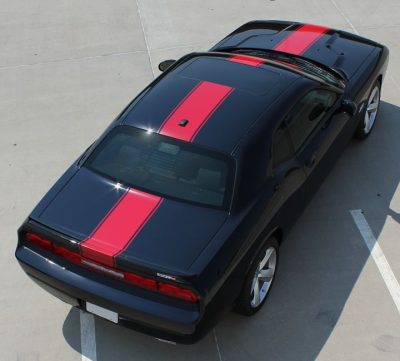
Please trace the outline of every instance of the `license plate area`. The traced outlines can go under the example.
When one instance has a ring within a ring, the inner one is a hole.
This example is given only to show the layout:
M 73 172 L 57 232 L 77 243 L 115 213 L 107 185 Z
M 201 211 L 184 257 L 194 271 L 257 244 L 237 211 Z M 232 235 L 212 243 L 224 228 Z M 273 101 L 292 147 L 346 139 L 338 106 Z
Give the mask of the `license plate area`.
M 114 323 L 118 323 L 118 313 L 115 312 L 97 305 L 93 304 L 89 302 L 86 302 L 86 310 L 91 313 Z

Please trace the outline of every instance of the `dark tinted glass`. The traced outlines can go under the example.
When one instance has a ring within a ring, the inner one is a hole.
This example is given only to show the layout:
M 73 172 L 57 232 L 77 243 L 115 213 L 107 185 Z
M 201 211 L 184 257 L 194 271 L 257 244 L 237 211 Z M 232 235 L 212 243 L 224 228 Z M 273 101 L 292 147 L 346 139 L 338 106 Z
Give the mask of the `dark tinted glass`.
M 297 103 L 286 116 L 284 121 L 287 125 L 295 150 L 296 151 L 300 148 L 320 122 L 327 112 L 335 102 L 337 98 L 336 94 L 330 91 L 324 90 L 315 90 L 310 92 Z
M 84 165 L 88 168 L 120 183 L 153 193 L 186 201 L 217 207 L 226 207 L 226 196 L 230 190 L 229 174 L 231 170 L 230 157 L 203 149 L 193 144 L 180 141 L 168 137 L 127 126 L 120 126 L 112 131 L 88 158 Z
M 272 151 L 272 164 L 274 168 L 291 157 L 293 154 L 293 148 L 290 141 L 285 123 L 283 122 L 274 133 Z

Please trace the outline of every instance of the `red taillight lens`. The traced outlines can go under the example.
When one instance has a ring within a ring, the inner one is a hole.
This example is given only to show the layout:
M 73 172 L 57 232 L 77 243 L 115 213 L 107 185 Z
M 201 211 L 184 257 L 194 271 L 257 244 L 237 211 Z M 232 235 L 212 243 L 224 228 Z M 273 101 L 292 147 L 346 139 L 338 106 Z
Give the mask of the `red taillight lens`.
M 139 287 L 143 288 L 169 296 L 192 302 L 197 302 L 199 298 L 196 293 L 188 289 L 170 284 L 156 281 L 155 279 L 150 278 L 138 275 L 133 273 L 120 271 L 120 270 L 101 265 L 101 264 L 92 262 L 84 258 L 78 253 L 68 250 L 68 249 L 58 245 L 52 244 L 52 242 L 34 233 L 28 232 L 25 235 L 25 239 L 41 247 L 53 252 L 55 254 L 69 261 L 110 275 L 117 276 L 116 273 L 127 282 Z
M 165 295 L 185 300 L 192 302 L 198 302 L 198 295 L 192 291 L 188 289 L 182 287 L 169 284 L 161 282 L 157 282 L 156 280 L 131 273 L 125 272 L 125 280 L 137 286 L 161 293 Z
M 192 291 L 188 289 L 177 286 L 172 285 L 170 284 L 159 282 L 158 285 L 158 291 L 163 294 L 174 297 L 193 302 L 197 302 L 198 300 L 198 295 Z
M 157 289 L 157 282 L 153 279 L 148 278 L 131 273 L 126 272 L 125 275 L 125 280 L 138 286 L 156 291 Z
M 77 253 L 71 251 L 63 247 L 55 245 L 53 245 L 53 252 L 59 256 L 64 258 L 74 263 L 76 263 L 80 264 L 81 262 L 81 255 Z
M 37 245 L 50 251 L 52 251 L 52 245 L 51 241 L 48 240 L 43 238 L 40 236 L 34 233 L 29 232 L 25 234 L 25 239 Z

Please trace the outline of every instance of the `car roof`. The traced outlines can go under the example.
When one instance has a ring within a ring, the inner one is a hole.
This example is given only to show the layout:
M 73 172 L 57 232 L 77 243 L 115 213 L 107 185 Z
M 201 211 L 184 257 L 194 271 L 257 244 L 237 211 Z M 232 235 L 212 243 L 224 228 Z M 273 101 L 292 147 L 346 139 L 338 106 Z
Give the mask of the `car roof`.
M 221 151 L 227 154 L 231 154 L 239 143 L 257 121 L 266 123 L 279 120 L 284 111 L 277 101 L 283 94 L 287 100 L 287 107 L 314 82 L 302 76 L 297 72 L 277 66 L 265 61 L 261 62 L 255 58 L 242 55 L 207 53 L 193 53 L 183 58 L 153 82 L 128 108 L 122 115 L 120 123 L 151 131 L 158 132 L 166 121 L 186 102 L 186 105 L 196 107 L 189 112 L 194 116 L 203 111 L 204 101 L 197 104 L 187 104 L 190 96 L 200 84 L 215 84 L 232 89 L 224 99 L 218 102 L 205 118 L 195 137 L 191 141 L 196 144 Z M 211 99 L 214 94 L 210 93 Z

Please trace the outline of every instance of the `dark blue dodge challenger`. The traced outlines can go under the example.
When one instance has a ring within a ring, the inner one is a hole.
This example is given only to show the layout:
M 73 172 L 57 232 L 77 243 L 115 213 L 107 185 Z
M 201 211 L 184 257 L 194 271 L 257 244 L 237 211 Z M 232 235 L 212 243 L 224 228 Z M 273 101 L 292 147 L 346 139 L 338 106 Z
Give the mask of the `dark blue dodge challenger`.
M 116 323 L 136 329 L 159 338 L 187 343 L 196 341 L 212 328 L 224 310 L 231 308 L 244 315 L 255 314 L 264 303 L 271 288 L 277 268 L 279 246 L 348 141 L 354 136 L 365 139 L 373 128 L 379 108 L 381 87 L 388 60 L 388 49 L 380 44 L 352 34 L 320 26 L 280 21 L 254 21 L 241 26 L 207 52 L 191 53 L 176 61 L 168 60 L 159 64 L 163 73 L 138 95 L 95 142 L 87 149 L 46 194 L 19 229 L 16 256 L 24 271 L 38 284 L 63 301 Z

